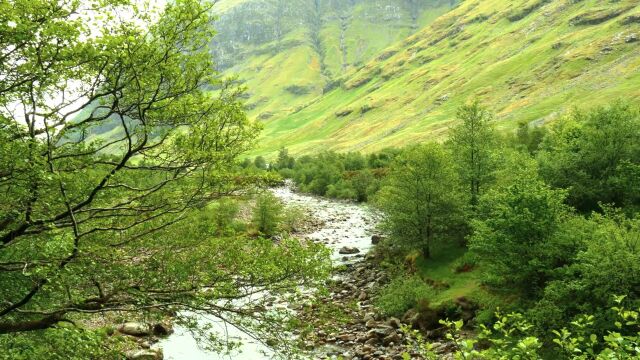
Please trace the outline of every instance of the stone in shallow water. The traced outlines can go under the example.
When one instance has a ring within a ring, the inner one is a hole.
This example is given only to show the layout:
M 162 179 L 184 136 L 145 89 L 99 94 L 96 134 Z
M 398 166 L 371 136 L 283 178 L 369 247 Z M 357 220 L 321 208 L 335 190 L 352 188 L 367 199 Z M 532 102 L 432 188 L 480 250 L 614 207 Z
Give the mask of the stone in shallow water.
M 161 360 L 164 358 L 161 350 L 152 349 L 154 350 L 133 350 L 126 353 L 125 355 L 128 360 Z
M 339 254 L 347 255 L 351 254 L 355 254 L 360 253 L 360 250 L 358 248 L 354 247 L 350 247 L 344 246 L 346 247 L 342 247 L 339 251 Z
M 142 323 L 129 322 L 120 325 L 117 329 L 120 333 L 128 335 L 137 336 L 145 336 L 151 334 L 151 329 L 149 325 Z

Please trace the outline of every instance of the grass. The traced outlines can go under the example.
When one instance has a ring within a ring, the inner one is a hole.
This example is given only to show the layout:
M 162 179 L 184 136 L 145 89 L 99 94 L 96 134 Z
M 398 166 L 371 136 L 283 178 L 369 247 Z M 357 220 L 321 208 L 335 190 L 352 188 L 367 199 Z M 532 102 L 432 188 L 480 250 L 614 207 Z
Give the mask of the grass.
M 448 246 L 434 252 L 432 259 L 428 259 L 420 258 L 417 262 L 418 273 L 424 278 L 447 284 L 450 287 L 437 292 L 435 296 L 429 301 L 433 306 L 437 306 L 445 302 L 452 301 L 460 297 L 477 298 L 480 292 L 487 293 L 480 286 L 480 282 L 481 274 L 476 268 L 471 271 L 459 273 L 455 271 L 455 266 L 458 261 L 465 254 L 466 249 L 456 246 Z
M 325 94 L 315 94 L 300 98 L 286 97 L 281 101 L 275 93 L 268 94 L 274 99 L 270 109 L 278 114 L 265 122 L 265 130 L 254 154 L 272 155 L 284 145 L 294 154 L 309 153 L 325 149 L 372 152 L 386 147 L 446 137 L 447 128 L 453 123 L 456 108 L 473 98 L 479 98 L 495 113 L 497 128 L 510 130 L 520 121 L 542 123 L 557 121 L 574 107 L 589 107 L 608 103 L 618 98 L 639 101 L 640 95 L 640 43 L 625 43 L 625 36 L 640 32 L 640 23 L 624 23 L 623 19 L 639 11 L 640 7 L 635 0 L 623 0 L 607 6 L 617 15 L 593 25 L 573 25 L 570 20 L 597 7 L 597 0 L 545 2 L 535 6 L 517 21 L 507 19 L 514 9 L 539 2 L 520 0 L 514 2 L 470 0 L 434 20 L 430 26 L 379 52 L 392 56 L 374 56 L 362 67 L 353 69 L 343 76 L 343 85 Z M 335 112 L 346 108 L 355 109 L 349 116 L 337 117 Z M 297 69 L 286 76 L 302 81 Z M 375 108 L 363 114 L 358 109 L 371 104 Z M 361 33 L 367 27 L 355 24 L 354 29 Z M 358 42 L 351 39 L 350 49 Z M 292 104 L 291 109 L 284 109 L 286 104 Z M 394 40 L 390 36 L 382 43 Z

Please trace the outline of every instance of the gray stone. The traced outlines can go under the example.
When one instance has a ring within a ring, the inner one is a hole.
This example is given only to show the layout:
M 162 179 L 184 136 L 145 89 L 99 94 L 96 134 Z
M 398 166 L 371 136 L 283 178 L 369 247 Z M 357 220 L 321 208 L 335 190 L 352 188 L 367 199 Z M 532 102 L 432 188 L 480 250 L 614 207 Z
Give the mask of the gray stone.
M 157 336 L 166 336 L 171 334 L 174 332 L 173 327 L 170 323 L 166 323 L 162 322 L 164 323 L 157 323 L 153 325 L 152 330 L 153 334 Z
M 348 255 L 360 253 L 360 251 L 358 248 L 354 247 L 349 247 L 345 246 L 339 250 L 339 254 Z
M 133 336 L 146 336 L 151 334 L 151 328 L 148 324 L 132 322 L 128 322 L 120 325 L 117 329 L 120 333 Z
M 371 243 L 374 245 L 376 245 L 380 243 L 383 239 L 383 237 L 379 235 L 373 235 L 371 238 Z
M 161 350 L 157 349 L 147 349 L 145 350 L 136 350 L 128 351 L 125 355 L 128 360 L 161 360 L 164 358 Z
M 393 317 L 388 320 L 389 327 L 390 326 L 396 329 L 397 329 L 401 327 L 401 321 L 398 319 L 394 317 Z

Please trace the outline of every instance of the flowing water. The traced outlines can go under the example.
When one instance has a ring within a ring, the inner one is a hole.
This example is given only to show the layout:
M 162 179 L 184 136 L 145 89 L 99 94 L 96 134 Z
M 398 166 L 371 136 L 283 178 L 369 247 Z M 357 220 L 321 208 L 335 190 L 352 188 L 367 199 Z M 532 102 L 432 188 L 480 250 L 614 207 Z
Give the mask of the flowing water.
M 325 199 L 297 193 L 292 190 L 291 185 L 279 188 L 273 189 L 274 194 L 287 205 L 301 207 L 323 224 L 313 232 L 302 236 L 308 239 L 326 244 L 332 251 L 332 259 L 335 264 L 357 261 L 371 248 L 371 237 L 379 219 L 373 211 L 365 206 L 352 203 Z M 177 327 L 172 335 L 158 343 L 158 347 L 162 348 L 166 360 L 212 360 L 225 359 L 248 360 L 271 359 L 271 353 L 266 346 L 250 338 L 239 330 L 214 318 L 201 317 L 197 320 L 211 325 L 217 333 L 235 340 L 241 340 L 243 345 L 239 350 L 230 354 L 219 354 L 206 351 L 200 348 L 191 333 L 182 328 Z M 352 255 L 342 255 L 338 252 L 344 247 L 354 247 L 360 250 L 360 254 Z

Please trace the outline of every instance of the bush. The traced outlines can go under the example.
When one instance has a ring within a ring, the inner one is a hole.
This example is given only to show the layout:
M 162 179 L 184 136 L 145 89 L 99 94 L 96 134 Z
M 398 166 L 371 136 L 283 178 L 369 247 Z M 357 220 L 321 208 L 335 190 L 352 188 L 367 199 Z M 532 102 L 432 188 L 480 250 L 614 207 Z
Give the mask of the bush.
M 123 337 L 109 336 L 105 330 L 92 331 L 74 327 L 63 326 L 43 331 L 37 331 L 6 335 L 0 335 L 0 359 L 15 360 L 28 360 L 49 359 L 54 360 L 119 359 L 123 358 L 122 352 L 125 344 Z
M 383 315 L 401 317 L 408 310 L 417 306 L 420 300 L 432 298 L 435 294 L 435 290 L 424 282 L 420 277 L 416 276 L 407 277 L 405 276 L 399 276 L 394 279 L 386 286 L 382 290 L 375 302 L 376 307 L 380 310 Z
M 288 206 L 284 208 L 281 224 L 282 230 L 289 233 L 298 232 L 308 219 L 308 215 L 303 208 L 296 206 Z
M 274 235 L 277 233 L 283 214 L 283 206 L 280 200 L 274 195 L 268 191 L 259 195 L 256 200 L 256 203 L 253 210 L 252 223 L 261 234 L 269 237 Z
M 235 221 L 239 211 L 239 206 L 235 200 L 226 198 L 218 201 L 211 206 L 212 222 L 211 224 L 214 228 L 214 232 L 218 235 L 230 235 L 239 229 Z
M 611 306 L 611 294 L 625 294 L 631 302 L 630 306 L 640 306 L 637 300 L 640 296 L 640 225 L 639 219 L 628 219 L 608 209 L 608 215 L 594 215 L 589 221 L 585 219 L 568 224 L 563 231 L 565 237 L 579 238 L 583 248 L 577 253 L 573 262 L 557 271 L 556 278 L 545 288 L 543 297 L 530 311 L 530 316 L 539 329 L 558 328 L 571 321 L 581 313 L 594 314 L 595 329 L 600 335 L 611 329 L 606 326 L 611 324 L 610 317 L 606 310 Z

